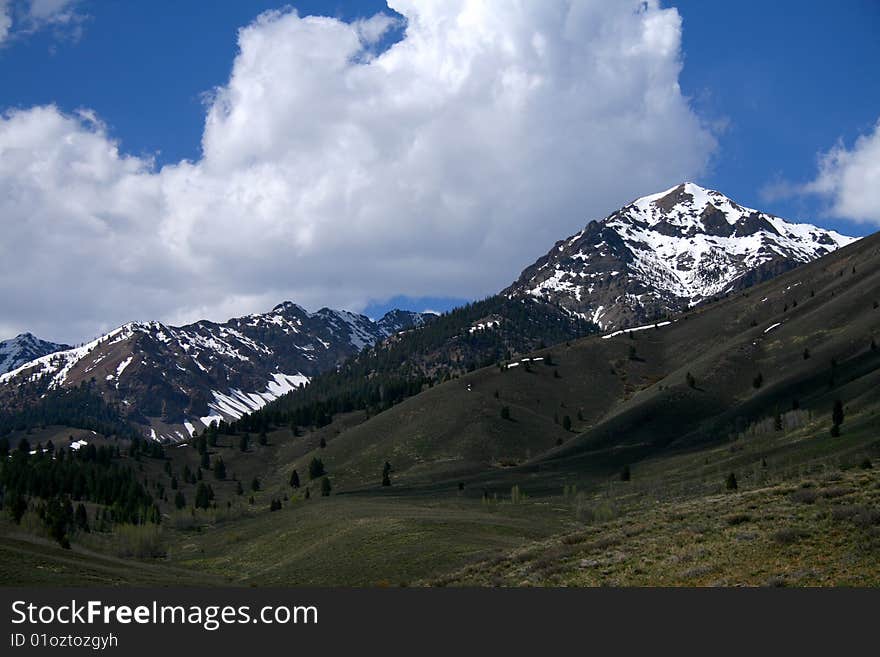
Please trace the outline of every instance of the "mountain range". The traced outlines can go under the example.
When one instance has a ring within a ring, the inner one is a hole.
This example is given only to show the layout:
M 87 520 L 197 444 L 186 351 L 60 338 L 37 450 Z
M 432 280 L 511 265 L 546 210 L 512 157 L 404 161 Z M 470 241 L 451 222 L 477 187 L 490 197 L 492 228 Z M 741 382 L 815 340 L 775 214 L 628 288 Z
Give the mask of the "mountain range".
M 216 420 L 237 418 L 308 382 L 316 374 L 331 369 L 365 347 L 396 333 L 419 326 L 432 320 L 435 315 L 393 310 L 375 322 L 363 315 L 325 308 L 312 313 L 291 302 L 281 303 L 266 314 L 254 314 L 220 323 L 201 321 L 178 328 L 158 322 L 130 322 L 82 346 L 45 354 L 0 376 L 0 399 L 7 410 L 52 391 L 88 385 L 130 421 L 145 427 L 148 436 L 161 441 L 180 441 Z
M 215 421 L 233 421 L 308 383 L 314 376 L 329 372 L 366 349 L 387 343 L 393 358 L 374 357 L 364 370 L 348 368 L 349 378 L 369 377 L 383 367 L 412 372 L 435 382 L 549 343 L 580 337 L 591 330 L 615 330 L 659 320 L 771 278 L 853 242 L 852 238 L 808 224 L 795 223 L 742 206 L 720 193 L 689 182 L 636 200 L 599 221 L 590 221 L 582 231 L 557 243 L 499 295 L 449 314 L 430 332 L 422 334 L 435 315 L 393 309 L 376 322 L 360 314 L 325 308 L 313 313 L 287 301 L 267 312 L 221 322 L 201 321 L 180 328 L 157 322 L 130 322 L 76 349 L 42 341 L 26 333 L 0 345 L 0 404 L 6 412 L 23 409 L 51 392 L 87 386 L 147 436 L 165 442 L 180 442 Z

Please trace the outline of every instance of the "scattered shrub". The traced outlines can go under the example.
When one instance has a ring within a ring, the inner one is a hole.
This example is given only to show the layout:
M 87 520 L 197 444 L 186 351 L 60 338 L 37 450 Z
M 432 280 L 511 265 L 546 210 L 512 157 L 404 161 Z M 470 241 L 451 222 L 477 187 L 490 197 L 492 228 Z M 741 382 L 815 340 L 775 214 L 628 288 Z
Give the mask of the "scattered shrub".
M 865 507 L 867 506 L 860 506 L 852 517 L 852 522 L 858 526 L 864 528 L 870 527 L 876 525 L 880 525 L 880 509 Z
M 160 526 L 150 523 L 141 525 L 124 524 L 117 526 L 114 532 L 117 542 L 117 553 L 119 557 L 148 558 L 157 558 L 166 556 L 166 551 Z
M 801 539 L 809 536 L 809 532 L 800 528 L 789 527 L 778 530 L 772 534 L 772 539 L 776 542 L 785 545 L 791 544 Z
M 814 504 L 817 498 L 816 492 L 810 489 L 800 489 L 790 495 L 790 500 L 793 502 L 803 504 Z
M 752 518 L 749 514 L 745 513 L 737 513 L 730 515 L 725 518 L 726 523 L 731 526 L 735 526 L 750 522 Z
M 576 516 L 578 520 L 587 524 L 591 524 L 607 522 L 616 518 L 620 515 L 620 511 L 618 507 L 611 502 L 603 502 L 589 503 L 582 496 L 578 500 L 576 508 Z

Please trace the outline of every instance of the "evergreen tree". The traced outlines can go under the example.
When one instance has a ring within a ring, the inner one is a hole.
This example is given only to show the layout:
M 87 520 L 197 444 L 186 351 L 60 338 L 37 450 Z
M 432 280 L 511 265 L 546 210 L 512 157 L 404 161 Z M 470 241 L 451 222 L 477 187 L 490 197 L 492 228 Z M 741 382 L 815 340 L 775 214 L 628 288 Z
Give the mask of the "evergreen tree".
M 265 430 L 260 432 L 258 439 L 258 441 L 261 446 L 266 446 L 268 443 L 268 439 Z
M 183 509 L 186 505 L 186 500 L 183 492 L 178 490 L 175 496 L 175 507 L 179 510 Z
M 41 510 L 40 514 L 49 531 L 50 536 L 64 549 L 70 549 L 70 544 L 68 536 L 68 530 L 74 522 L 74 512 L 69 497 L 60 498 L 59 496 L 52 496 Z
M 236 494 L 240 496 L 241 495 L 243 495 L 244 491 L 242 485 L 240 481 L 236 481 Z
M 732 471 L 727 477 L 725 481 L 725 485 L 728 490 L 738 490 L 738 485 L 737 480 L 735 475 Z
M 300 488 L 300 482 L 298 474 L 296 468 L 291 472 L 289 484 L 293 488 Z
M 391 470 L 392 470 L 391 465 L 387 460 L 383 466 L 382 479 L 382 486 L 391 486 L 390 474 Z
M 620 476 L 621 481 L 630 481 L 631 475 L 630 467 L 627 463 L 621 471 Z
M 196 491 L 195 504 L 196 508 L 208 509 L 212 500 L 214 499 L 214 494 L 211 487 L 203 482 L 199 483 Z
M 241 452 L 247 452 L 249 445 L 249 437 L 250 439 L 248 432 L 241 435 L 239 442 L 239 448 Z
M 321 482 L 321 496 L 329 496 L 331 492 L 332 488 L 331 483 L 329 477 L 325 476 Z
M 214 462 L 214 467 L 213 467 L 215 478 L 219 480 L 226 480 L 226 467 L 224 462 L 221 457 L 217 457 Z
M 509 406 L 505 406 L 507 405 L 501 407 L 500 412 L 501 419 L 508 420 L 511 418 L 510 410 Z
M 831 429 L 832 436 L 836 437 L 840 435 L 840 427 L 844 420 L 844 409 L 841 400 L 837 399 L 834 403 L 832 411 L 832 431 Z
M 564 430 L 569 431 L 571 430 L 572 426 L 572 422 L 570 416 L 566 415 L 563 418 L 563 426 Z
M 260 489 L 260 482 L 258 478 L 254 477 L 251 483 L 251 490 L 255 492 L 259 491 Z
M 83 503 L 79 503 L 76 508 L 75 517 L 76 528 L 87 533 L 90 531 L 87 512 Z
M 325 474 L 325 468 L 323 463 L 321 459 L 316 457 L 311 460 L 309 467 L 309 476 L 311 480 L 317 479 L 321 477 Z
M 753 382 L 753 386 L 756 390 L 757 389 L 761 388 L 763 384 L 763 376 L 760 372 L 754 377 Z
M 28 505 L 26 497 L 14 490 L 11 494 L 11 498 L 7 503 L 10 517 L 15 524 L 20 524 L 25 512 L 27 511 Z

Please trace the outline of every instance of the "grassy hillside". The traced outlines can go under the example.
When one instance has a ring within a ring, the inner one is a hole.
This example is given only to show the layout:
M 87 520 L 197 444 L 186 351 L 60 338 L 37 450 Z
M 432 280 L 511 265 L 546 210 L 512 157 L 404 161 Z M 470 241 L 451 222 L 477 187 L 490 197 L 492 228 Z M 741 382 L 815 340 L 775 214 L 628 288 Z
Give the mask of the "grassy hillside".
M 483 560 L 421 583 L 431 585 L 502 586 L 853 586 L 880 586 L 880 479 L 877 469 L 852 468 L 842 471 L 830 469 L 776 483 L 768 483 L 741 492 L 726 491 L 659 501 L 637 491 L 581 499 L 577 513 L 583 521 L 581 528 L 518 548 L 499 558 Z
M 533 353 L 546 360 L 484 368 L 430 389 L 364 421 L 329 430 L 326 448 L 304 451 L 293 462 L 301 467 L 318 454 L 341 485 L 353 488 L 378 485 L 385 460 L 393 465 L 396 483 L 437 487 L 442 479 L 450 488 L 462 480 L 470 485 L 507 488 L 520 476 L 541 490 L 615 473 L 621 466 L 659 455 L 731 442 L 769 422 L 796 428 L 808 422 L 817 436 L 828 436 L 834 400 L 841 399 L 845 408 L 844 436 L 874 416 L 880 397 L 880 350 L 880 309 L 875 307 L 880 287 L 880 236 L 875 235 L 839 252 L 748 291 L 676 319 L 668 325 L 607 338 L 593 337 Z

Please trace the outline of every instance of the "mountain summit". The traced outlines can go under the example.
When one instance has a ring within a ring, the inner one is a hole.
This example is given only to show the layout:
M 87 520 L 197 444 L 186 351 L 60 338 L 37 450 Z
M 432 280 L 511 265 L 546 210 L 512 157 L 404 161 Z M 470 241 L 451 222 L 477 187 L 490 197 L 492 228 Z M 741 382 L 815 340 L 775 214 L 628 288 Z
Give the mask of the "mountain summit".
M 55 343 L 42 340 L 29 333 L 23 333 L 11 339 L 0 341 L 0 374 L 13 370 L 30 361 L 54 352 L 70 349 L 69 345 Z
M 794 223 L 741 205 L 722 194 L 687 181 L 664 191 L 637 199 L 600 221 L 591 221 L 582 231 L 555 244 L 548 254 L 523 271 L 519 279 L 502 293 L 510 297 L 533 297 L 556 304 L 607 329 L 647 322 L 763 281 L 847 245 L 856 239 L 808 224 Z

